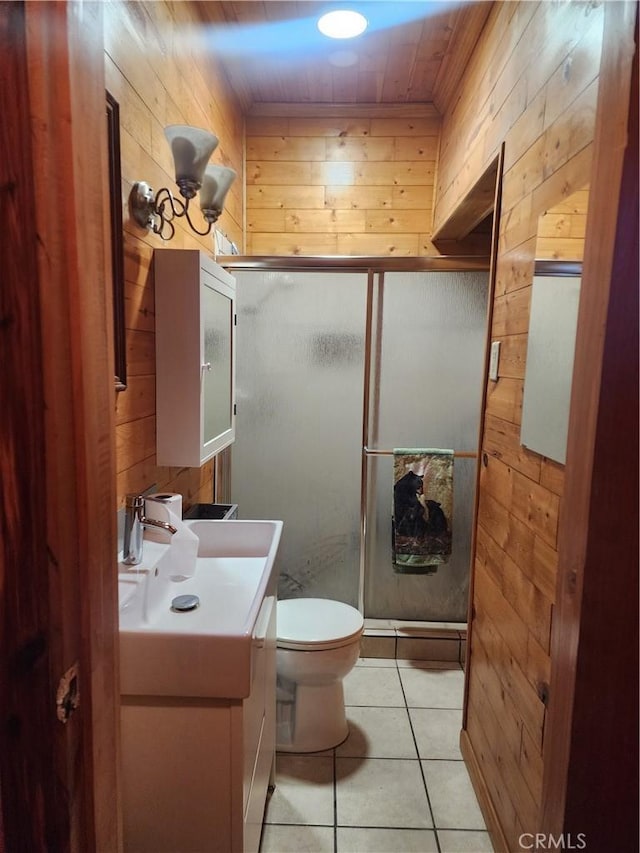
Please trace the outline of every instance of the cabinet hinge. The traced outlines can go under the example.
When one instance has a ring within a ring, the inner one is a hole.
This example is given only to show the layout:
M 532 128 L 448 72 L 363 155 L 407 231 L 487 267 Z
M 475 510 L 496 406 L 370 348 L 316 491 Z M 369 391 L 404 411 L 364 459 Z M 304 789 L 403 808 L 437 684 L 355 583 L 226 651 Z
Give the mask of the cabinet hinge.
M 234 402 L 233 409 L 233 411 L 234 417 L 237 413 L 237 406 Z
M 234 326 L 237 326 L 237 314 L 234 314 Z

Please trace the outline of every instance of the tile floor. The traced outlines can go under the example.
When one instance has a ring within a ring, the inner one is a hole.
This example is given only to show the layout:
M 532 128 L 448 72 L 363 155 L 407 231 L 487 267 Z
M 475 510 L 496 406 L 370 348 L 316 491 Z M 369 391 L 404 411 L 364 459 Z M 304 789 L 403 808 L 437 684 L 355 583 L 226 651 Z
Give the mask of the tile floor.
M 351 733 L 345 742 L 335 749 L 313 754 L 279 754 L 277 758 L 277 787 L 267 806 L 260 853 L 484 853 L 493 849 L 458 746 L 462 709 L 463 671 L 456 663 L 363 658 L 345 680 L 345 700 Z

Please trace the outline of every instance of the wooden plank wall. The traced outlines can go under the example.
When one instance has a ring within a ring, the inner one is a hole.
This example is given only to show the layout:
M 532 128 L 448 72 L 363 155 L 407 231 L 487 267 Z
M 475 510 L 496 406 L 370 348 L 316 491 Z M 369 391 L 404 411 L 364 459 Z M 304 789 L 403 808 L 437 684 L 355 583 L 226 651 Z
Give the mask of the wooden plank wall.
M 558 520 L 563 491 L 564 467 L 521 447 L 519 438 L 533 262 L 539 214 L 589 183 L 598 73 L 602 40 L 603 8 L 594 3 L 496 3 L 466 72 L 453 107 L 443 123 L 436 193 L 435 226 L 446 221 L 505 141 L 504 183 L 491 338 L 502 342 L 498 381 L 489 383 L 485 413 L 474 579 L 465 737 L 480 773 L 477 785 L 489 793 L 495 834 L 510 851 L 520 850 L 519 834 L 537 831 L 543 772 L 542 752 L 551 667 L 550 634 L 556 588 Z
M 536 259 L 543 259 L 565 261 L 582 261 L 583 257 L 587 213 L 589 198 L 589 189 L 585 188 L 576 192 L 569 198 L 551 207 L 540 215 L 538 222 L 536 247 L 535 254 Z
M 126 493 L 139 492 L 156 483 L 159 489 L 183 493 L 185 505 L 213 499 L 213 461 L 199 469 L 159 468 L 155 461 L 155 412 L 154 291 L 151 262 L 154 248 L 164 245 L 159 237 L 138 227 L 128 216 L 127 197 L 135 180 L 145 180 L 156 190 L 165 185 L 175 191 L 172 156 L 162 130 L 168 124 L 187 124 L 210 129 L 220 140 L 211 161 L 233 167 L 239 175 L 231 188 L 218 226 L 232 240 L 242 246 L 243 222 L 243 115 L 221 70 L 204 51 L 202 24 L 192 3 L 146 2 L 134 3 L 110 0 L 104 4 L 106 86 L 120 104 L 122 173 L 122 194 L 125 241 L 127 390 L 116 395 L 117 491 L 120 505 Z M 169 245 L 176 248 L 197 248 L 212 253 L 212 236 L 200 238 L 178 221 L 176 235 Z M 203 223 L 198 211 L 193 218 L 199 228 Z
M 431 244 L 432 203 L 435 169 L 439 141 L 440 119 L 433 107 L 412 106 L 399 112 L 350 108 L 332 110 L 323 105 L 291 115 L 252 115 L 247 118 L 246 155 L 247 194 L 246 203 L 247 254 L 260 255 L 375 255 L 412 256 L 438 253 Z

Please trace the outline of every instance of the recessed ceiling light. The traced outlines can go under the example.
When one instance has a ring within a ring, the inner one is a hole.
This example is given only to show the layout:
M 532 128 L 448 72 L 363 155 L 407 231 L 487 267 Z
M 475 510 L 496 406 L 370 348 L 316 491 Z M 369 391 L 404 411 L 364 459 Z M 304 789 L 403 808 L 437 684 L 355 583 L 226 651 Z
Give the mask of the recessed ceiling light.
M 329 38 L 342 39 L 352 38 L 361 34 L 367 27 L 368 23 L 366 18 L 361 14 L 357 12 L 349 10 L 336 10 L 323 15 L 318 21 L 317 26 L 321 33 Z

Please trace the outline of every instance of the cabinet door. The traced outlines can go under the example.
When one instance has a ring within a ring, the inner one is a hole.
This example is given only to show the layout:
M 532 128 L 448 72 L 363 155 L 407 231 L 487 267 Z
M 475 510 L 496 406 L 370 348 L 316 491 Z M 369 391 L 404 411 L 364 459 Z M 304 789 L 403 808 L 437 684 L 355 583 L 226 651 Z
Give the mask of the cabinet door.
M 156 347 L 156 426 L 157 462 L 158 466 L 199 467 L 235 440 L 235 279 L 202 252 L 191 250 L 157 249 L 155 253 Z
M 275 753 L 275 696 L 276 674 L 276 594 L 265 596 L 257 621 L 253 639 L 252 662 L 252 681 L 250 697 L 243 702 L 244 771 L 243 776 L 244 831 L 243 853 L 258 853 L 268 786 Z
M 202 462 L 233 440 L 233 408 L 234 404 L 233 383 L 233 340 L 234 306 L 233 295 L 220 286 L 220 282 L 203 270 L 201 294 L 203 329 L 202 406 Z

